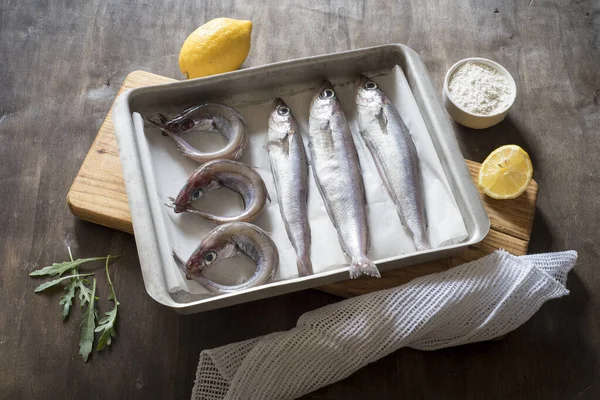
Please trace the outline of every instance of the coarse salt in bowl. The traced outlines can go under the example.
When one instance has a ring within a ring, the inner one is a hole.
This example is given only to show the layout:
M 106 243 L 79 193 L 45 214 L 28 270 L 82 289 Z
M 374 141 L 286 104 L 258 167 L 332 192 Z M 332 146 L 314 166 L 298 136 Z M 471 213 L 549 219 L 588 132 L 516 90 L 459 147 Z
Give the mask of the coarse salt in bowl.
M 516 99 L 516 84 L 510 73 L 501 65 L 493 61 L 483 58 L 468 58 L 455 63 L 446 74 L 443 86 L 443 101 L 446 109 L 452 118 L 458 123 L 464 126 L 475 129 L 484 129 L 495 125 L 503 120 Z

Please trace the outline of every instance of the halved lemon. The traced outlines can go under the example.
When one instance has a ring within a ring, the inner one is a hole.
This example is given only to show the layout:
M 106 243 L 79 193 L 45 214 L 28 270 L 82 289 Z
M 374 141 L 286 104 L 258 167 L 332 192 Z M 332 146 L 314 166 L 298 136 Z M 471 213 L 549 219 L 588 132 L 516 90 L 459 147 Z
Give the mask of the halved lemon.
M 486 159 L 481 166 L 479 174 L 479 185 L 485 194 L 495 199 L 513 199 L 521 195 L 527 188 L 531 181 L 533 173 L 533 167 L 529 155 L 520 147 L 516 145 L 505 145 L 493 151 Z

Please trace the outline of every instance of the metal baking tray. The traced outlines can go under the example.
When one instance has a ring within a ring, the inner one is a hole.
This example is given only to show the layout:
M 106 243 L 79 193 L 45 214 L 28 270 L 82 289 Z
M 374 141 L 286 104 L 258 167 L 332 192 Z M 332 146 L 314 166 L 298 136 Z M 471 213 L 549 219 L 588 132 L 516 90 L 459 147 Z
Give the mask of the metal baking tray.
M 461 243 L 430 250 L 375 261 L 381 272 L 447 257 L 459 253 L 462 249 L 479 242 L 488 234 L 490 223 L 461 153 L 452 128 L 425 66 L 416 52 L 401 43 L 373 47 L 276 63 L 204 78 L 133 89 L 122 94 L 115 103 L 113 111 L 114 123 L 143 278 L 148 294 L 159 303 L 185 314 L 200 312 L 315 287 L 348 279 L 347 267 L 318 273 L 311 276 L 279 281 L 235 293 L 187 301 L 174 297 L 167 288 L 164 272 L 166 268 L 175 268 L 160 211 L 163 206 L 156 198 L 156 183 L 153 175 L 144 168 L 148 156 L 137 135 L 133 115 L 153 110 L 181 108 L 198 103 L 199 99 L 206 101 L 222 101 L 228 104 L 252 104 L 269 102 L 285 88 L 288 93 L 316 87 L 321 80 L 355 76 L 365 72 L 386 70 L 398 65 L 403 71 L 414 96 L 464 221 L 469 236 Z

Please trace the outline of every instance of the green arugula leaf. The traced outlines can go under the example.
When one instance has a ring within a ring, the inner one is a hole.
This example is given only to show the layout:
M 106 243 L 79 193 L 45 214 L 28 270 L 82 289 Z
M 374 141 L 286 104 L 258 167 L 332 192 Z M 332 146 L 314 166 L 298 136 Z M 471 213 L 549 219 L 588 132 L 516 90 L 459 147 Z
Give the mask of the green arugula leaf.
M 64 305 L 61 313 L 63 320 L 67 318 L 70 312 L 70 309 L 74 299 L 76 290 L 84 283 L 80 282 L 84 279 L 80 277 L 76 277 L 71 280 L 65 287 L 65 291 L 66 289 L 68 293 L 60 298 L 59 305 Z M 69 255 L 71 262 L 74 262 L 73 256 L 70 247 L 67 247 Z M 78 274 L 78 268 L 76 267 L 72 269 L 72 274 Z M 88 288 L 85 288 L 87 293 Z M 89 286 L 89 281 L 85 280 L 87 281 Z
M 102 332 L 101 336 L 100 336 L 96 350 L 99 351 L 103 350 L 107 345 L 110 346 L 112 342 L 112 338 L 116 338 L 116 333 L 114 328 L 116 320 L 117 314 L 117 302 L 112 310 L 105 313 L 105 317 L 99 321 L 98 326 L 94 332 Z
M 90 284 L 89 280 L 84 278 L 76 278 L 75 283 L 79 291 L 79 301 L 81 309 L 91 302 L 92 294 L 92 290 L 88 287 Z
M 108 257 L 96 257 L 92 258 L 79 259 L 74 261 L 68 261 L 60 263 L 54 263 L 50 266 L 47 266 L 39 270 L 30 273 L 30 276 L 43 276 L 47 275 L 51 277 L 57 275 L 61 275 L 65 272 L 72 269 L 76 268 L 80 265 L 84 263 L 106 259 Z
M 86 363 L 93 350 L 95 332 L 101 332 L 96 351 L 100 351 L 111 344 L 112 339 L 116 337 L 115 328 L 119 303 L 109 273 L 108 267 L 111 256 L 89 258 L 74 260 L 69 246 L 68 249 L 70 261 L 53 264 L 31 273 L 30 276 L 45 276 L 54 277 L 58 274 L 59 278 L 39 285 L 34 292 L 40 292 L 57 285 L 64 281 L 68 281 L 64 288 L 66 292 L 60 299 L 59 303 L 62 307 L 61 315 L 64 320 L 68 317 L 75 298 L 76 292 L 79 291 L 79 302 L 81 308 L 87 307 L 82 318 L 79 346 L 79 353 Z M 82 264 L 106 259 L 105 269 L 111 292 L 107 300 L 112 300 L 114 304 L 113 309 L 105 313 L 104 317 L 98 322 L 99 326 L 96 329 L 96 322 L 99 318 L 96 306 L 96 278 L 91 282 L 86 277 L 92 276 L 94 273 L 79 274 L 78 267 Z M 67 271 L 71 273 L 67 276 L 61 276 Z M 116 258 L 120 256 L 112 256 Z
M 44 283 L 38 286 L 38 287 L 33 291 L 37 293 L 47 289 L 54 286 L 67 279 L 73 279 L 77 277 L 93 275 L 94 274 L 87 273 L 89 274 L 81 274 L 71 275 L 63 277 L 47 282 Z
M 108 268 L 110 255 L 106 260 L 105 268 L 108 282 L 109 282 L 111 293 L 108 298 L 109 302 L 111 299 L 114 303 L 113 309 L 105 313 L 105 317 L 100 320 L 96 329 L 95 332 L 102 332 L 98 342 L 96 350 L 101 351 L 107 346 L 111 346 L 112 339 L 116 337 L 116 333 L 115 329 L 117 314 L 119 303 L 116 297 L 114 286 L 110 277 Z
M 96 279 L 93 279 L 90 301 L 82 319 L 82 327 L 79 345 L 79 353 L 86 363 L 92 351 L 93 347 L 95 324 L 97 316 L 97 312 L 95 306 Z
M 73 300 L 75 296 L 75 292 L 77 288 L 77 283 L 76 279 L 73 279 L 65 286 L 66 294 L 60 298 L 59 305 L 63 306 L 61 313 L 63 320 L 67 318 L 70 312 L 70 308 L 73 303 Z

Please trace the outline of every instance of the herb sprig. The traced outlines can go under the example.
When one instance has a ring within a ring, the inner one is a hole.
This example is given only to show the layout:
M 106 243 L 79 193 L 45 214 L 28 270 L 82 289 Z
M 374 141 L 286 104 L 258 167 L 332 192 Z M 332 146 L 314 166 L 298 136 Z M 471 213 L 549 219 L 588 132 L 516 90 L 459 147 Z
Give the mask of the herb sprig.
M 107 258 L 105 267 L 107 279 L 110 285 L 111 293 L 107 299 L 113 301 L 113 309 L 105 313 L 105 317 L 98 322 L 98 326 L 95 330 L 95 332 L 102 332 L 97 344 L 97 351 L 100 351 L 111 344 L 112 338 L 116 337 L 115 327 L 119 303 L 117 299 L 113 283 L 110 277 L 108 268 L 109 262 L 109 258 Z
M 66 281 L 67 283 L 64 287 L 66 293 L 60 297 L 59 303 L 63 320 L 67 320 L 76 295 L 78 294 L 80 308 L 85 309 L 82 319 L 79 352 L 85 363 L 93 350 L 94 336 L 95 332 L 101 332 L 96 349 L 100 351 L 111 344 L 112 339 L 116 337 L 115 328 L 119 303 L 117 299 L 114 286 L 109 274 L 109 260 L 119 256 L 113 256 L 86 258 L 74 260 L 69 246 L 68 250 L 70 261 L 53 264 L 32 272 L 30 276 L 34 277 L 38 276 L 59 277 L 38 286 L 34 291 L 38 293 L 61 284 Z M 79 273 L 79 265 L 100 260 L 105 260 L 105 271 L 110 287 L 110 294 L 107 301 L 113 301 L 113 307 L 110 311 L 106 312 L 104 317 L 98 321 L 98 327 L 95 323 L 98 319 L 98 312 L 96 308 L 96 278 L 91 281 L 87 277 L 93 276 L 93 273 Z M 71 275 L 61 276 L 68 271 Z

